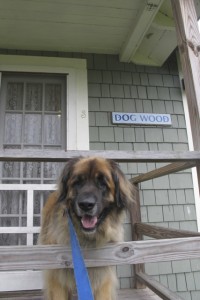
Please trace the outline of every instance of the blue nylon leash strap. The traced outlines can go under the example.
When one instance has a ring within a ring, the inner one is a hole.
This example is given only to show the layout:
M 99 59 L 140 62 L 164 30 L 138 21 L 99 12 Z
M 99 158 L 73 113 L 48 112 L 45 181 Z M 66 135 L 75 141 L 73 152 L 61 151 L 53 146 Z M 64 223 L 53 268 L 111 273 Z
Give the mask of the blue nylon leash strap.
M 81 251 L 78 239 L 73 225 L 70 217 L 68 213 L 68 221 L 70 232 L 70 237 L 72 253 L 72 257 L 74 269 L 74 272 L 76 284 L 78 296 L 78 300 L 94 300 L 93 293 L 92 295 L 92 290 L 88 274 Z

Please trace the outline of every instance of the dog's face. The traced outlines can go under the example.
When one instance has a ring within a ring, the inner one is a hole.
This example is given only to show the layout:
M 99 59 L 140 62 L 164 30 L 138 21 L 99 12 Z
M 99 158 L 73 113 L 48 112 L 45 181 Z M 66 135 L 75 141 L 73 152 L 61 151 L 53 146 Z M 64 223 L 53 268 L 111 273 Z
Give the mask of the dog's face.
M 61 176 L 59 201 L 64 201 L 70 214 L 77 224 L 78 221 L 83 233 L 93 233 L 101 229 L 101 226 L 111 213 L 118 214 L 128 205 L 128 202 L 132 200 L 133 194 L 132 196 L 131 186 L 122 173 L 116 164 L 112 161 L 101 158 L 93 157 L 88 158 L 76 158 L 69 161 L 66 165 Z

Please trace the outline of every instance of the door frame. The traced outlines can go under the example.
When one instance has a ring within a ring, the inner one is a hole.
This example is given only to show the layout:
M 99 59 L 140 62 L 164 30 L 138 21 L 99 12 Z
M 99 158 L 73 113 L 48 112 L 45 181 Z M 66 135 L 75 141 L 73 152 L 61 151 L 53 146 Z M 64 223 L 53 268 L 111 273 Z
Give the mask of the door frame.
M 88 106 L 87 68 L 85 59 L 76 59 L 52 57 L 29 56 L 11 55 L 0 55 L 0 91 L 1 89 L 2 76 L 3 72 L 16 72 L 52 74 L 62 74 L 66 76 L 66 122 L 67 126 L 66 139 L 66 150 L 89 150 L 89 129 Z M 25 290 L 38 289 L 42 289 L 42 276 L 41 271 L 20 271 L 18 272 L 1 272 L 0 277 L 0 291 Z M 32 214 L 32 197 L 30 197 L 31 201 L 29 206 L 31 207 L 31 216 Z M 30 217 L 30 224 L 32 228 L 32 221 Z

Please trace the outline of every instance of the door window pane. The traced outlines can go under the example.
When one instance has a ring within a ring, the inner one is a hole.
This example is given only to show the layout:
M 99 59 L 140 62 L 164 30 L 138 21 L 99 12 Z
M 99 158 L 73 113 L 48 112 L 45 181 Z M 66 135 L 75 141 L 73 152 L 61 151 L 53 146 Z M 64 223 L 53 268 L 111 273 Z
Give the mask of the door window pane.
M 42 143 L 42 115 L 40 114 L 25 114 L 24 121 L 24 143 L 27 144 L 37 145 Z
M 61 85 L 55 84 L 46 84 L 45 87 L 45 110 L 48 111 L 53 111 L 57 112 L 61 111 Z
M 27 83 L 26 88 L 26 96 L 25 105 L 25 109 L 29 111 L 42 111 L 42 84 L 38 83 Z
M 6 105 L 6 109 L 9 110 L 22 110 L 23 106 L 23 93 L 24 87 L 23 83 L 10 82 L 9 84 L 8 82 L 7 89 Z
M 44 118 L 44 144 L 49 145 L 60 145 L 61 143 L 61 115 L 45 115 Z
M 20 144 L 22 136 L 21 137 L 22 131 L 22 114 L 16 113 L 6 113 L 5 117 L 5 121 L 4 138 L 4 143 L 7 144 Z

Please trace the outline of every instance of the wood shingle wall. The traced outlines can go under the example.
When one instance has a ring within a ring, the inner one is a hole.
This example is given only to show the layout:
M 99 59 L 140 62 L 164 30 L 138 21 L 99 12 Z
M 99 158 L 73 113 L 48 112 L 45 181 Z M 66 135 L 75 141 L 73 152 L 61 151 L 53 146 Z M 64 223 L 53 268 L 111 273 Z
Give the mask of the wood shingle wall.
M 188 150 L 188 141 L 184 113 L 181 91 L 175 54 L 170 58 L 162 68 L 153 68 L 119 63 L 116 56 L 99 56 L 95 55 L 89 57 L 88 71 L 89 89 L 90 133 L 90 144 L 91 150 L 165 150 L 180 151 Z M 140 194 L 142 221 L 162 226 L 180 229 L 197 231 L 196 215 L 192 176 L 190 170 L 180 173 L 168 175 L 160 178 L 140 183 Z M 183 262 L 166 262 L 146 264 L 146 272 L 174 291 L 178 291 L 187 300 L 200 298 L 200 285 L 198 280 L 200 273 L 198 268 L 199 260 L 190 260 Z M 111 111 L 124 112 L 167 113 L 172 115 L 172 127 L 167 127 L 111 125 Z M 120 165 L 128 177 L 149 171 L 161 165 L 153 163 L 125 163 Z M 128 266 L 119 266 L 118 270 L 121 288 L 126 288 L 132 286 L 132 268 Z M 126 240 L 130 240 L 131 234 L 128 218 L 125 224 Z

